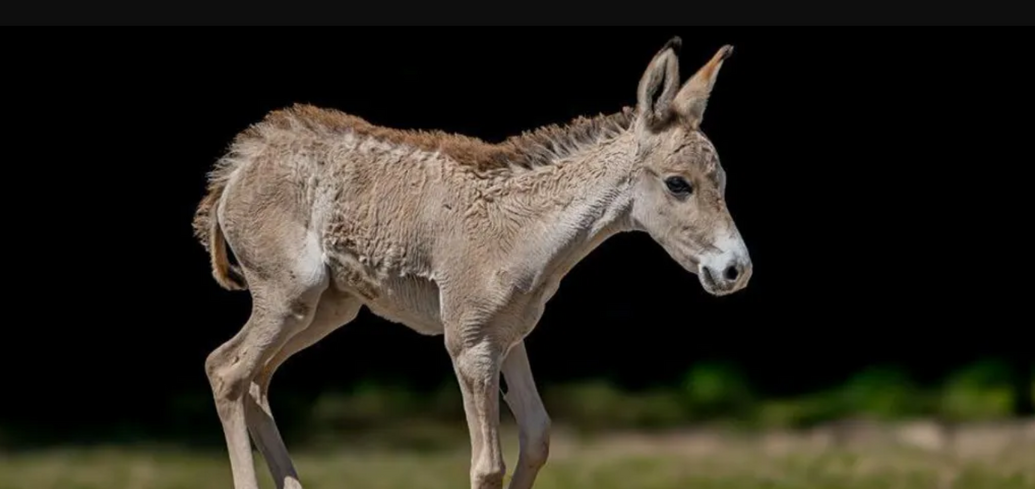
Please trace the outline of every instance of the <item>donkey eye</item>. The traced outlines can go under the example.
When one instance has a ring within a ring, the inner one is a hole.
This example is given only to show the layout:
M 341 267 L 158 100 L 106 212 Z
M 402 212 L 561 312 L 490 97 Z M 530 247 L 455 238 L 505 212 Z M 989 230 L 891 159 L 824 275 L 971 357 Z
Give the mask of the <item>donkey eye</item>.
M 671 192 L 678 195 L 689 195 L 693 190 L 691 185 L 682 177 L 670 177 L 665 180 L 665 183 L 669 190 Z

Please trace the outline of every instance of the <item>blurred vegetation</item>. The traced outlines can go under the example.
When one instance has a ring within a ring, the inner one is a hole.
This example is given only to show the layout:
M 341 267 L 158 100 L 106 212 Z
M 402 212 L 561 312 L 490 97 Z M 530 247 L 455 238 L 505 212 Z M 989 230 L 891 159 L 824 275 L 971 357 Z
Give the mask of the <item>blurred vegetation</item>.
M 631 391 L 602 380 L 542 386 L 541 394 L 554 423 L 582 433 L 616 430 L 658 431 L 681 427 L 711 425 L 742 429 L 805 428 L 842 419 L 867 419 L 882 422 L 924 417 L 950 423 L 1004 420 L 1014 416 L 1014 393 L 1012 372 L 1004 362 L 986 359 L 956 370 L 941 381 L 924 387 L 896 366 L 879 366 L 860 371 L 835 387 L 788 398 L 763 397 L 734 365 L 723 363 L 702 363 L 688 371 L 681 385 Z M 397 430 L 403 444 L 421 446 L 436 443 L 447 430 L 458 436 L 466 436 L 459 388 L 450 383 L 431 393 L 417 392 L 404 387 L 366 384 L 347 392 L 329 392 L 317 398 L 301 431 L 311 441 L 340 439 L 337 434 L 348 431 L 350 437 L 369 429 L 383 439 L 387 430 Z M 500 414 L 508 422 L 513 422 L 506 408 Z M 1035 397 L 1035 383 L 1031 384 L 1026 394 Z
M 579 433 L 621 430 L 658 431 L 691 426 L 719 426 L 738 429 L 803 428 L 845 419 L 896 420 L 923 417 L 949 423 L 1003 420 L 1014 416 L 1019 391 L 1035 399 L 1035 366 L 1027 379 L 1028 389 L 1017 388 L 1016 367 L 992 358 L 963 366 L 938 381 L 919 382 L 895 365 L 874 366 L 827 387 L 787 398 L 764 395 L 735 364 L 716 362 L 697 364 L 686 373 L 681 383 L 631 390 L 603 380 L 546 384 L 539 388 L 554 424 Z M 455 382 L 447 382 L 435 390 L 419 390 L 402 384 L 364 383 L 349 389 L 327 390 L 314 397 L 294 396 L 275 388 L 271 401 L 281 431 L 296 444 L 332 443 L 346 439 L 360 443 L 366 440 L 396 443 L 410 447 L 432 447 L 467 436 L 460 391 Z M 224 442 L 211 399 L 205 392 L 176 397 L 177 402 L 154 415 L 167 422 L 86 426 L 74 425 L 76 431 L 55 423 L 49 433 L 36 426 L 0 425 L 0 448 L 91 441 L 106 443 L 147 440 L 180 440 L 194 446 L 207 444 L 220 448 Z M 506 422 L 513 423 L 509 410 L 503 407 L 500 414 Z
M 1027 424 L 997 423 L 1015 416 L 1020 391 L 1035 399 L 1035 366 L 1026 375 L 1017 375 L 1017 366 L 990 358 L 961 367 L 939 378 L 911 378 L 907 369 L 892 365 L 874 366 L 799 395 L 774 397 L 731 362 L 696 363 L 679 381 L 634 390 L 603 380 L 543 384 L 539 389 L 555 426 L 550 459 L 536 487 L 565 489 L 636 487 L 663 489 L 689 487 L 738 488 L 755 487 L 811 489 L 827 488 L 942 487 L 960 489 L 1035 488 L 1035 439 Z M 466 484 L 470 457 L 460 391 L 454 380 L 428 390 L 378 381 L 306 395 L 274 387 L 273 411 L 308 488 L 377 487 L 383 488 L 456 487 Z M 192 391 L 138 419 L 113 426 L 73 417 L 53 419 L 48 428 L 10 423 L 0 428 L 0 489 L 98 488 L 103 487 L 193 488 L 224 487 L 231 483 L 223 437 L 210 396 Z M 516 464 L 517 434 L 510 411 L 502 407 L 504 451 L 510 469 Z M 262 489 L 274 488 L 261 457 L 255 456 Z M 870 420 L 876 423 L 837 423 L 843 420 Z M 787 428 L 818 428 L 791 434 Z M 919 423 L 884 423 L 922 418 Z

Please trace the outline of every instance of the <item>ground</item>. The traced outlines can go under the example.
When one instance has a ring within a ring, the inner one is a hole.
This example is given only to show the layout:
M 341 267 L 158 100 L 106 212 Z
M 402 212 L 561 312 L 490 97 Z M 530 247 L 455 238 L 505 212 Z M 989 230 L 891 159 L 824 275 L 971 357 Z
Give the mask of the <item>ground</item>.
M 551 459 L 540 475 L 536 489 L 686 489 L 738 489 L 742 488 L 833 489 L 982 489 L 1035 488 L 1035 421 L 963 426 L 951 431 L 926 421 L 886 425 L 843 423 L 801 432 L 736 433 L 713 430 L 700 430 L 649 434 L 643 432 L 580 437 L 560 429 L 554 436 Z M 54 449 L 0 453 L 0 489 L 119 489 L 231 488 L 228 460 L 223 452 L 191 450 L 183 448 L 103 447 Z M 377 489 L 466 488 L 468 456 L 466 445 L 418 451 L 395 448 L 345 447 L 339 444 L 336 448 L 297 448 L 294 453 L 306 488 L 312 489 L 351 488 Z M 505 440 L 508 467 L 513 468 L 517 449 L 515 433 L 508 431 Z M 262 488 L 273 487 L 264 465 L 259 461 Z

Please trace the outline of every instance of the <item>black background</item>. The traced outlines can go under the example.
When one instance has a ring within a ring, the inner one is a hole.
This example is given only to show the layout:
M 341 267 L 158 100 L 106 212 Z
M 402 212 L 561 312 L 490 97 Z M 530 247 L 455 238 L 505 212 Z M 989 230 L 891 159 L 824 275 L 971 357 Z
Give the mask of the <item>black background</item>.
M 867 365 L 898 363 L 921 379 L 933 379 L 957 365 L 988 356 L 1006 356 L 1031 366 L 1031 322 L 1027 304 L 1029 196 L 1021 170 L 1031 165 L 1031 80 L 1023 77 L 1032 42 L 1019 31 L 714 29 L 625 28 L 610 30 L 385 30 L 229 31 L 223 34 L 117 31 L 108 36 L 78 35 L 52 45 L 41 37 L 9 53 L 4 137 L 11 275 L 4 349 L 1 423 L 69 430 L 126 422 L 161 425 L 177 418 L 177 399 L 209 395 L 203 365 L 206 354 L 235 333 L 248 317 L 249 295 L 220 290 L 211 278 L 207 256 L 191 234 L 191 215 L 204 190 L 205 173 L 236 133 L 274 109 L 300 101 L 343 110 L 380 125 L 461 132 L 494 141 L 526 129 L 634 105 L 637 81 L 653 55 L 672 34 L 684 38 L 681 71 L 685 80 L 725 42 L 736 46 L 720 75 L 702 127 L 717 147 L 728 174 L 728 202 L 756 264 L 751 286 L 733 297 L 713 298 L 645 235 L 621 235 L 607 242 L 571 272 L 527 343 L 539 383 L 606 376 L 632 389 L 677 381 L 692 363 L 710 358 L 737 362 L 755 383 L 771 393 L 792 393 L 830 384 Z M 420 386 L 439 385 L 453 375 L 439 337 L 424 337 L 363 312 L 357 321 L 289 361 L 275 379 L 273 397 L 346 386 L 363 379 L 397 380 Z

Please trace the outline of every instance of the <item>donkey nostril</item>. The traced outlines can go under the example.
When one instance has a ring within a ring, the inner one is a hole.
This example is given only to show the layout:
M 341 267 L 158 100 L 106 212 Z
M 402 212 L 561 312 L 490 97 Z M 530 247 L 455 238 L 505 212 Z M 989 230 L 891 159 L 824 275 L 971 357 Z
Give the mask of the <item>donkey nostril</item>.
M 728 280 L 732 281 L 737 279 L 739 272 L 736 266 L 731 265 L 725 269 L 724 273 L 724 277 Z

